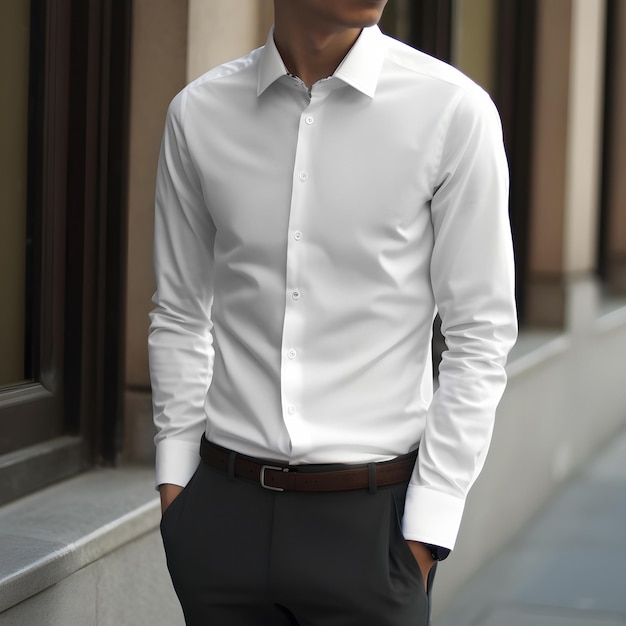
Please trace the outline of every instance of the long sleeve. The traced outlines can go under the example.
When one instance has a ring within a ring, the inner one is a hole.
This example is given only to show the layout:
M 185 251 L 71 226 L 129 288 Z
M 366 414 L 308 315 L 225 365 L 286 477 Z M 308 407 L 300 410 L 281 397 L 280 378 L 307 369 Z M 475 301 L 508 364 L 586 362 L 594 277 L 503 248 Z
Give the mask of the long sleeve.
M 508 215 L 508 172 L 498 115 L 487 95 L 479 88 L 468 88 L 450 105 L 449 122 L 441 137 L 441 156 L 431 204 L 434 244 L 431 265 L 431 284 L 442 322 L 442 330 L 447 346 L 440 366 L 438 387 L 428 412 L 415 471 L 408 490 L 403 526 L 405 537 L 451 548 L 455 544 L 467 493 L 483 466 L 491 438 L 496 408 L 506 384 L 506 356 L 517 336 L 512 245 Z
M 199 442 L 205 427 L 205 399 L 211 379 L 213 356 L 210 313 L 212 300 L 214 225 L 205 202 L 200 183 L 187 147 L 184 124 L 184 94 L 180 94 L 170 105 L 159 158 L 156 193 L 154 259 L 157 289 L 152 301 L 157 305 L 152 312 L 149 340 L 150 371 L 152 387 L 154 420 L 157 430 L 155 441 L 157 447 L 156 484 L 171 483 L 185 486 L 197 466 Z

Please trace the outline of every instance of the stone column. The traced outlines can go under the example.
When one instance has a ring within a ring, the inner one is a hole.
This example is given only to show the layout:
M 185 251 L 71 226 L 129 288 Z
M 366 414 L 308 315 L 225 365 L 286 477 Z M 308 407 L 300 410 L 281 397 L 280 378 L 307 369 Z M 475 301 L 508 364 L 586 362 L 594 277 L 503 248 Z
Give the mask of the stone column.
M 187 78 L 190 81 L 215 66 L 226 61 L 237 58 L 264 43 L 271 20 L 272 15 L 270 11 L 272 4 L 269 0 L 234 0 L 215 2 L 208 2 L 204 0 L 189 0 L 189 14 Z
M 150 460 L 154 454 L 147 344 L 149 322 L 148 314 L 152 307 L 151 298 L 155 288 L 152 266 L 154 199 L 157 160 L 168 104 L 186 82 L 187 35 L 187 2 L 179 0 L 134 0 L 133 11 L 129 155 L 127 292 L 126 331 L 126 373 L 124 401 L 124 419 L 125 439 L 122 453 L 126 460 Z
M 599 211 L 605 33 L 606 0 L 552 0 L 538 3 L 538 15 L 535 98 L 530 226 L 527 321 L 531 325 L 563 327 L 567 325 L 569 312 L 569 288 L 578 278 L 589 278 L 595 270 Z

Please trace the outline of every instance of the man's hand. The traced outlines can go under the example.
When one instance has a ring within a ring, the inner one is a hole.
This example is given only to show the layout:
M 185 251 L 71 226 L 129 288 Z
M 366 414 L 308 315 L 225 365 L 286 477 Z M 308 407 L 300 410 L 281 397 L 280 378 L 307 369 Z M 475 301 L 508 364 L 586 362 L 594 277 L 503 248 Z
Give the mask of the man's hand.
M 178 495 L 182 492 L 184 488 L 178 485 L 170 484 L 160 484 L 159 489 L 161 499 L 161 503 L 162 515 L 165 511 Z
M 435 562 L 429 549 L 420 542 L 416 541 L 407 540 L 407 543 L 420 568 L 424 582 L 425 590 L 427 590 L 427 583 L 430 570 Z

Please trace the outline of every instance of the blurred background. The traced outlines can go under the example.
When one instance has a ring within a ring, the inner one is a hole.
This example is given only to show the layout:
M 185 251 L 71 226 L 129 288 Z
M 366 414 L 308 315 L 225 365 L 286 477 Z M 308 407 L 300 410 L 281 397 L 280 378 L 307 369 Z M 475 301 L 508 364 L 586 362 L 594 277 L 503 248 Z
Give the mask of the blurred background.
M 0 441 L 0 624 L 182 624 L 181 614 L 169 584 L 158 533 L 159 511 L 152 482 L 153 438 L 146 343 L 153 282 L 151 265 L 155 168 L 166 109 L 171 99 L 185 84 L 212 67 L 263 44 L 272 22 L 272 0 L 2 0 L 0 7 Z M 481 625 L 624 624 L 626 611 L 592 620 L 575 612 L 568 618 L 489 613 L 500 600 L 466 590 L 549 510 L 545 508 L 584 476 L 590 461 L 601 462 L 607 442 L 620 439 L 626 425 L 626 4 L 623 0 L 390 0 L 381 26 L 384 31 L 460 68 L 488 91 L 500 109 L 511 172 L 510 210 L 517 265 L 517 292 L 521 333 L 508 365 L 509 385 L 500 407 L 491 453 L 484 471 L 471 494 L 457 548 L 437 573 L 435 624 Z M 610 471 L 612 484 L 626 473 L 614 451 Z M 563 515 L 572 519 L 580 515 L 576 498 Z M 479 607 L 471 618 L 458 604 L 462 600 Z M 576 611 L 598 609 L 592 597 Z

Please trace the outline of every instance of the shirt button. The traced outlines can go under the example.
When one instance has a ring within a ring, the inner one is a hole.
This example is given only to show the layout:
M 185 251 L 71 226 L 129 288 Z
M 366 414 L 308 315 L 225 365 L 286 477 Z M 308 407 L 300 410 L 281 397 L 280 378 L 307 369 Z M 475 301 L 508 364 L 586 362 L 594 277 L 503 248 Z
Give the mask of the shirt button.
M 294 235 L 294 239 L 297 241 L 299 241 L 303 238 L 301 237 L 303 236 L 301 231 L 295 231 Z
M 287 354 L 289 359 L 295 359 L 297 355 L 297 353 L 295 349 L 290 349 Z
M 292 300 L 296 301 L 300 300 L 301 296 L 301 294 L 298 290 L 296 290 L 291 293 Z
M 297 408 L 293 405 L 289 405 L 287 409 L 288 414 L 293 415 L 297 412 Z
M 306 124 L 308 125 L 312 125 L 314 122 L 314 117 L 310 115 L 308 115 L 305 119 Z
M 304 171 L 301 171 L 299 175 L 300 180 L 303 181 L 303 182 L 308 180 L 309 176 L 308 172 Z

